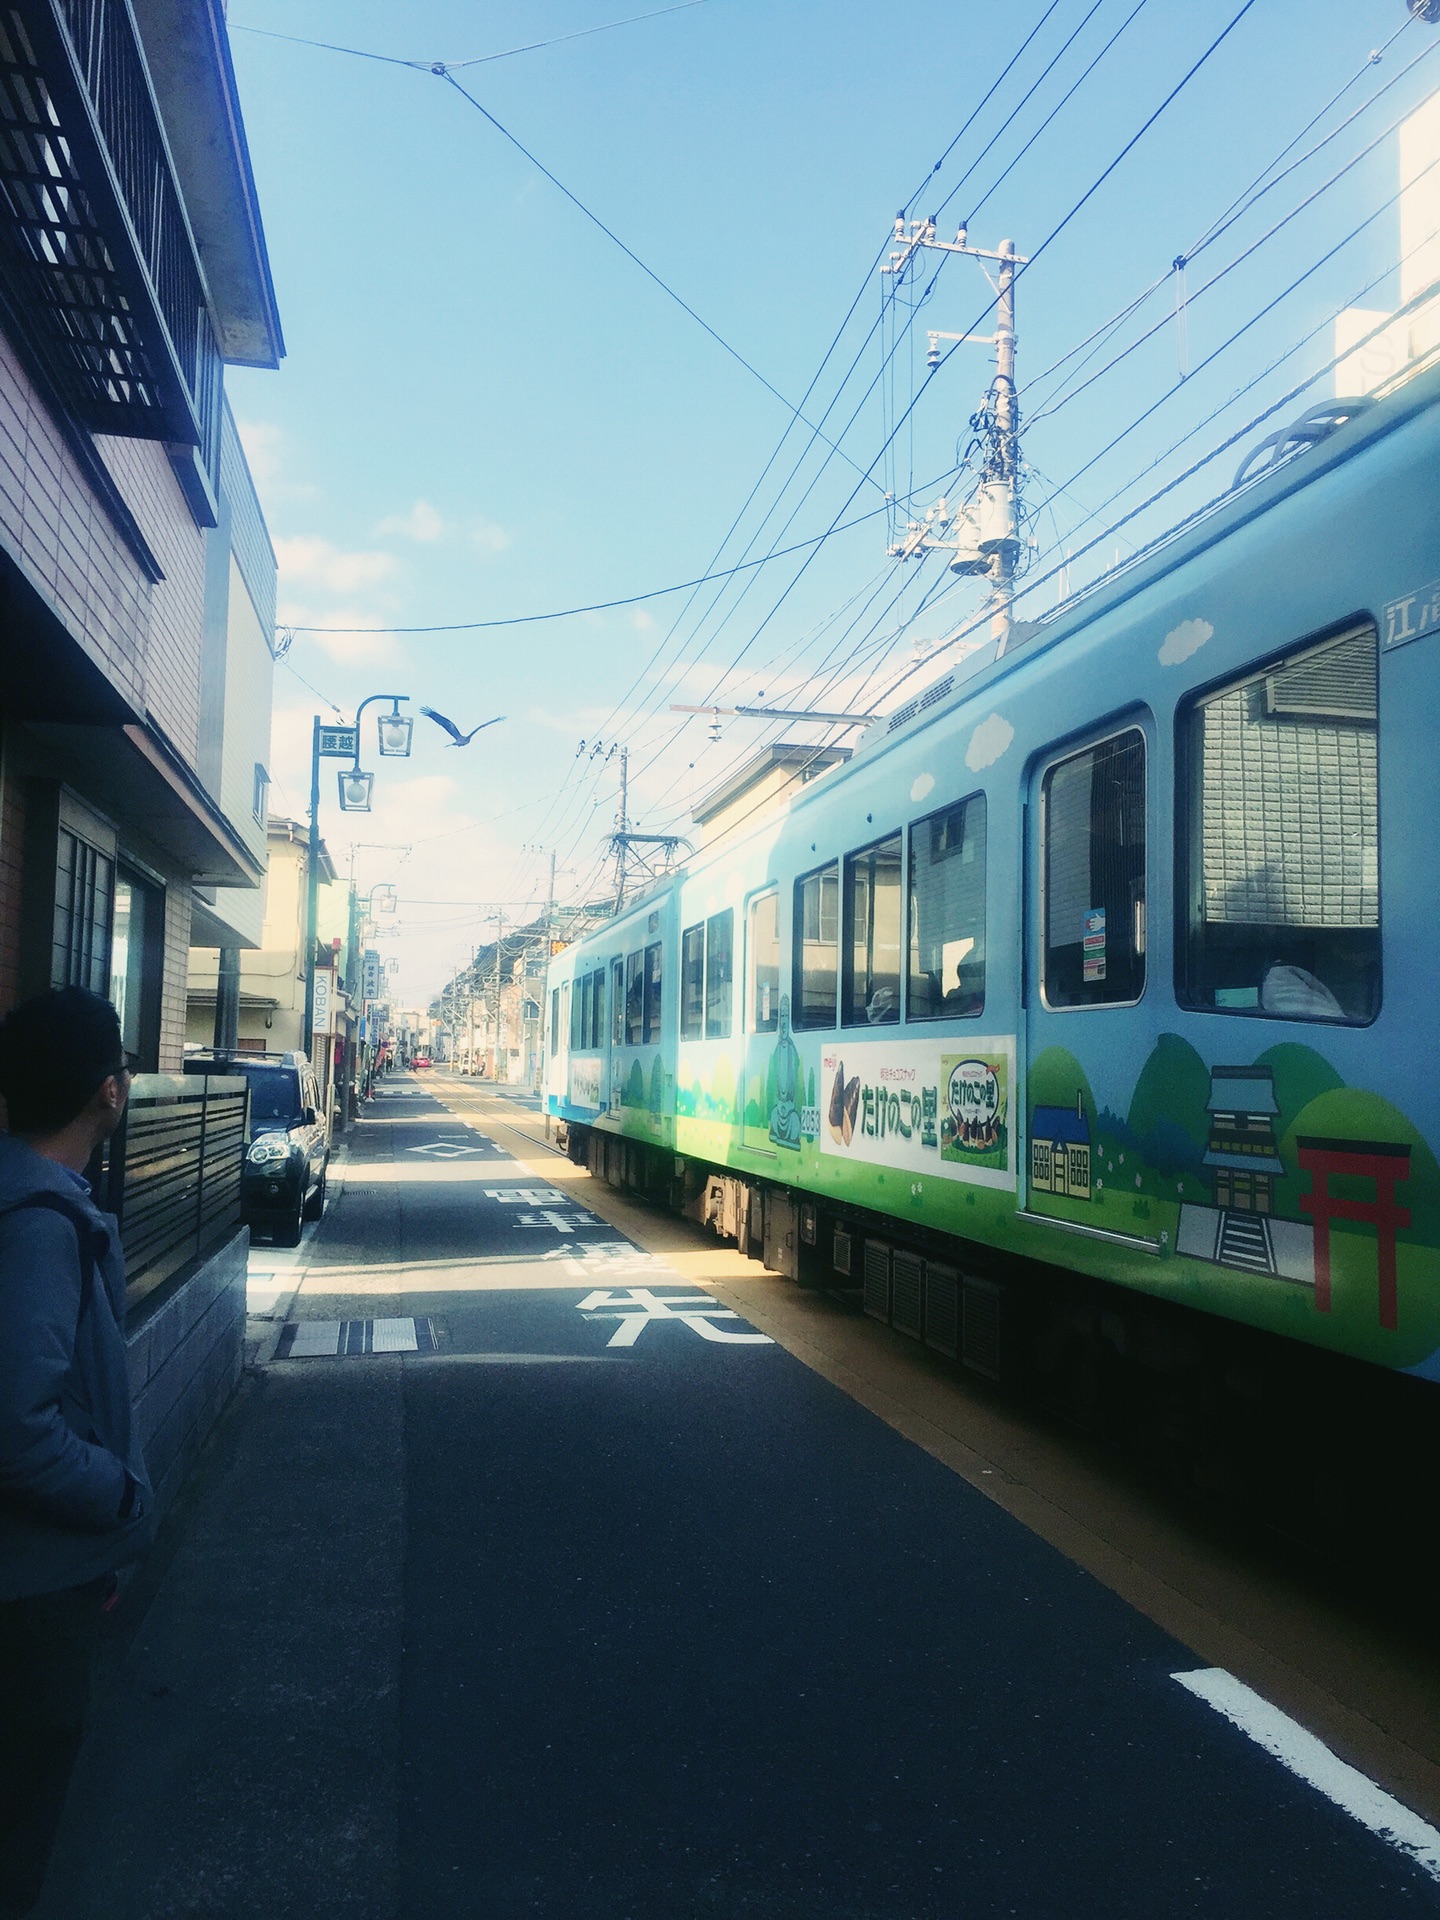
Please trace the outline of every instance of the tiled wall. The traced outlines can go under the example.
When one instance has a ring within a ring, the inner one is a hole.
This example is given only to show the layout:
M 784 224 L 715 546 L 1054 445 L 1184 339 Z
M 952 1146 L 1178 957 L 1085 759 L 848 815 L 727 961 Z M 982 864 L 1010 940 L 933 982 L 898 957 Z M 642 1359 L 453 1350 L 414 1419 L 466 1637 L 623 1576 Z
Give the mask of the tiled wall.
M 137 1429 L 160 1508 L 169 1503 L 239 1381 L 243 1362 L 249 1232 L 242 1227 L 128 1334 L 130 1380 Z

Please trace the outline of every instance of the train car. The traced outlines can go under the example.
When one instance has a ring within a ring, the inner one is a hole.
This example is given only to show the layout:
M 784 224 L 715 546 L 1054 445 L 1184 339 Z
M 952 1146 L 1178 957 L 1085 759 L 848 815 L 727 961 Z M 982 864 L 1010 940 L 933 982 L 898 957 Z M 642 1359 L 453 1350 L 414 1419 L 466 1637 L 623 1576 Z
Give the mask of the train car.
M 756 811 L 551 966 L 548 1104 L 597 1173 L 671 1193 L 785 1272 L 855 1286 L 870 1311 L 987 1371 L 1002 1371 L 1008 1301 L 1085 1276 L 1085 1324 L 1119 1353 L 1172 1339 L 1145 1300 L 1431 1380 L 1440 1379 L 1440 1123 L 1436 879 L 1430 840 L 1440 833 L 1440 369 L 1423 374 L 1252 481 L 1153 553 L 1101 582 L 997 659 L 991 646 L 870 727 L 853 756 Z

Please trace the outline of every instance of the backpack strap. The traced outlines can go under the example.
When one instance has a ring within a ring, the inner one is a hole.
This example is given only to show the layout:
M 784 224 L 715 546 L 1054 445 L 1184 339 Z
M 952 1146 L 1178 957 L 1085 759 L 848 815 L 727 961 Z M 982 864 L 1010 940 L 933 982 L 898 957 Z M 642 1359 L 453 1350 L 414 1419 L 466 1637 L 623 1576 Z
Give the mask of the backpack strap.
M 78 1319 L 83 1317 L 93 1298 L 96 1267 L 95 1234 L 88 1219 L 62 1197 L 52 1191 L 42 1191 L 31 1195 L 3 1211 L 7 1215 L 27 1209 L 43 1209 L 57 1214 L 68 1220 L 75 1229 L 78 1244 L 81 1284 L 81 1297 Z

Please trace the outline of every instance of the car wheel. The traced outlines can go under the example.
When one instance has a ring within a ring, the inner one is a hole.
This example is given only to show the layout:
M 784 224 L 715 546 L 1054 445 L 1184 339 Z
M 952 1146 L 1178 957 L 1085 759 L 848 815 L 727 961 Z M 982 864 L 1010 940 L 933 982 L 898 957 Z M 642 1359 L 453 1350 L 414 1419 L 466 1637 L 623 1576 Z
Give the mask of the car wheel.
M 328 1179 L 328 1161 L 314 1192 L 304 1204 L 304 1217 L 312 1221 L 320 1219 L 323 1215 L 325 1205 Z
M 293 1214 L 275 1227 L 274 1240 L 277 1245 L 293 1247 L 299 1245 L 306 1215 L 303 1187 L 297 1200 Z

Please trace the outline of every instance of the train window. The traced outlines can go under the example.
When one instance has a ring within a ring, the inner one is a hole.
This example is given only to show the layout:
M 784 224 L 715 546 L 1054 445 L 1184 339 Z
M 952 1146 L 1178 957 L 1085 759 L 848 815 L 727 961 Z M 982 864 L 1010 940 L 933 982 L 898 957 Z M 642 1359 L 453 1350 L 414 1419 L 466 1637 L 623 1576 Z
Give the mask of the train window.
M 910 831 L 907 1020 L 979 1016 L 985 1004 L 986 843 L 987 804 L 983 792 L 915 822 Z
M 734 909 L 727 909 L 707 919 L 705 930 L 705 1034 L 707 1039 L 727 1039 L 731 1035 L 733 990 L 732 969 Z
M 644 985 L 644 1043 L 649 1044 L 659 1042 L 661 1038 L 662 994 L 662 946 L 658 942 L 646 947 L 644 957 L 645 964 Z
M 571 1050 L 578 1050 L 581 1044 L 582 1011 L 583 1003 L 583 978 L 577 977 L 571 984 L 569 1011 L 569 1045 Z
M 683 931 L 681 946 L 681 998 L 680 1031 L 682 1039 L 699 1039 L 703 1033 L 705 998 L 704 968 L 705 964 L 705 929 L 703 922 Z
M 849 1026 L 897 1022 L 900 1016 L 901 889 L 901 839 L 899 834 L 846 857 L 844 862 L 842 1024 Z
M 794 927 L 792 1005 L 792 1024 L 798 1028 L 833 1027 L 836 1018 L 839 932 L 839 867 L 834 862 L 796 880 L 794 890 Z
M 625 962 L 625 1007 L 626 1043 L 633 1047 L 641 1044 L 643 1036 L 644 984 L 644 955 L 638 951 L 627 955 Z
M 779 968 L 778 892 L 772 889 L 751 901 L 748 908 L 747 963 L 748 972 L 747 1001 L 749 1029 L 755 1033 L 775 1032 L 778 1024 Z
M 1145 984 L 1146 773 L 1144 736 L 1132 728 L 1055 764 L 1046 772 L 1043 787 L 1043 989 L 1047 1005 L 1056 1008 L 1132 1003 L 1140 998 Z
M 551 991 L 550 1049 L 552 1056 L 560 1051 L 560 1015 L 559 1011 L 560 991 L 558 987 Z
M 624 1045 L 626 1028 L 625 962 L 618 958 L 613 961 L 611 969 L 611 1030 L 612 1044 L 617 1047 Z
M 604 1023 L 605 972 L 602 966 L 593 975 L 591 981 L 591 1015 L 588 1045 L 593 1049 L 599 1049 L 603 1043 Z
M 568 1034 L 570 1021 L 571 991 L 571 982 L 564 982 L 561 988 L 560 1029 L 562 1034 Z
M 1379 1012 L 1381 985 L 1378 817 L 1377 635 L 1369 625 L 1284 659 L 1195 701 L 1181 722 L 1188 776 L 1186 922 L 1180 943 L 1178 997 L 1193 1008 L 1266 1017 L 1367 1023 Z

